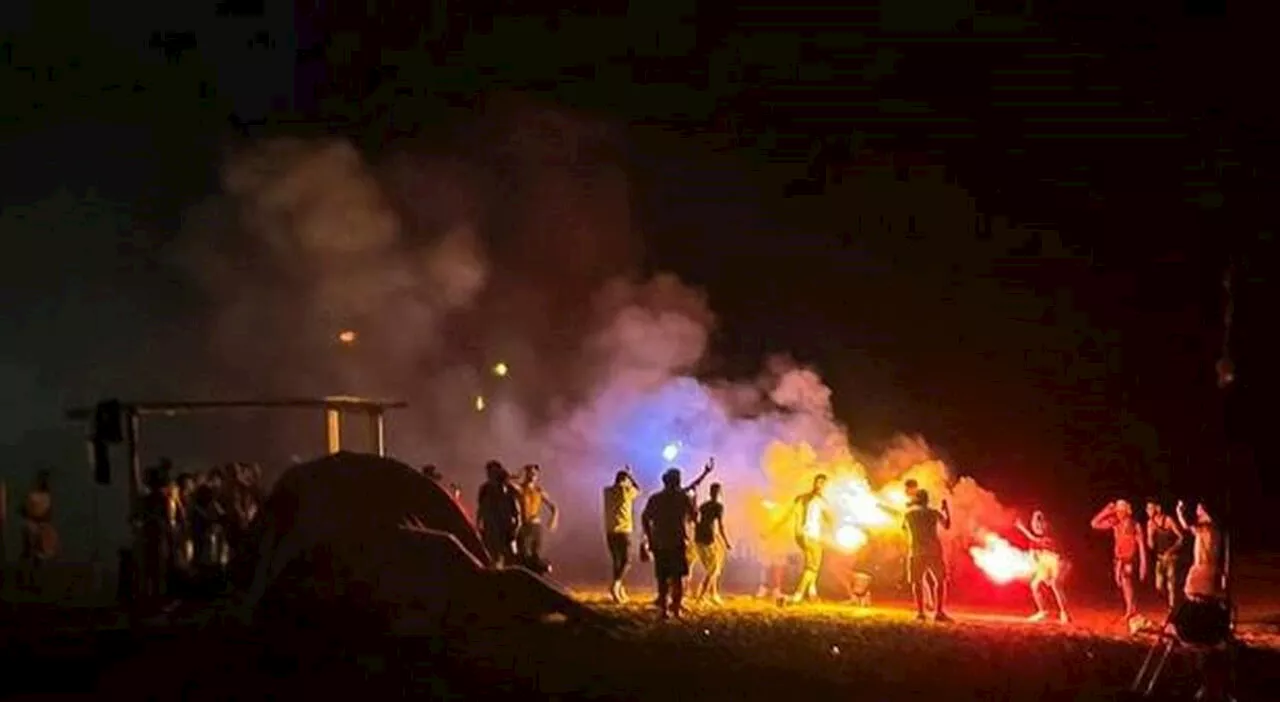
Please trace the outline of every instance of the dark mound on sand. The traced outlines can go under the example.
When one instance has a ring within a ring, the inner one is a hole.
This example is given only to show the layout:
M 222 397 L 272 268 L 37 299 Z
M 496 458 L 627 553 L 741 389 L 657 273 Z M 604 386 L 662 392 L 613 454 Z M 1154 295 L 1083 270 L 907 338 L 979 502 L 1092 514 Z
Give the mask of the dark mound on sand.
M 521 569 L 494 570 L 473 524 L 450 495 L 435 482 L 399 462 L 371 455 L 340 453 L 289 469 L 280 479 L 263 506 L 257 563 L 248 599 L 260 621 L 282 624 L 306 624 L 330 629 L 384 631 L 390 628 L 406 628 L 425 633 L 439 631 L 473 619 L 535 617 L 553 614 L 591 618 L 593 614 L 555 586 Z

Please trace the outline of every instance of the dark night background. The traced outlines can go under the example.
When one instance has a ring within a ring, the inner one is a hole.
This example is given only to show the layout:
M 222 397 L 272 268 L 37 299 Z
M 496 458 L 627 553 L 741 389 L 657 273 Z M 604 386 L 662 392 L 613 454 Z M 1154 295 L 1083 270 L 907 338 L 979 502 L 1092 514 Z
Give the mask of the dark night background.
M 915 431 L 1010 503 L 1044 502 L 1072 519 L 1085 519 L 1114 493 L 1221 497 L 1233 486 L 1234 515 L 1252 544 L 1274 546 L 1266 510 L 1277 488 L 1269 426 L 1276 389 L 1269 313 L 1275 300 L 1275 116 L 1264 82 L 1271 10 L 1208 2 L 976 2 L 925 0 L 783 3 L 656 3 L 643 13 L 625 3 L 426 2 L 167 3 L 9 0 L 0 11 L 0 199 L 4 242 L 0 366 L 5 477 L 15 493 L 39 458 L 79 466 L 81 446 L 61 446 L 60 408 L 135 387 L 116 362 L 131 355 L 165 358 L 167 336 L 189 333 L 200 303 L 160 262 L 193 203 L 216 187 L 221 150 L 239 140 L 277 134 L 344 134 L 373 155 L 419 140 L 443 139 L 490 100 L 518 92 L 629 126 L 633 218 L 645 235 L 645 264 L 706 288 L 718 315 L 717 372 L 747 372 L 767 351 L 787 351 L 818 366 L 836 392 L 837 410 L 863 443 Z M 1236 261 L 1236 315 L 1232 343 L 1238 381 L 1226 394 L 1214 385 L 1223 332 L 1223 270 Z M 938 195 L 949 181 L 969 191 L 971 210 Z

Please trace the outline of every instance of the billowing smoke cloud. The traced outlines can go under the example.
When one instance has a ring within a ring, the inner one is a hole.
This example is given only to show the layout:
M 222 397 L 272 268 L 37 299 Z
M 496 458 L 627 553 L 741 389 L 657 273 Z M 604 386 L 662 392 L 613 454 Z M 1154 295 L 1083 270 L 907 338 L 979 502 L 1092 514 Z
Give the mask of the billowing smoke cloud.
M 413 409 L 392 419 L 392 450 L 408 463 L 435 463 L 472 498 L 485 460 L 496 457 L 515 469 L 525 462 L 543 463 L 546 483 L 563 512 L 563 529 L 549 543 L 554 561 L 594 568 L 601 560 L 600 491 L 621 465 L 631 465 L 645 486 L 656 486 L 661 470 L 680 465 L 689 477 L 712 456 L 730 501 L 729 526 L 745 543 L 756 541 L 772 515 L 761 505 L 788 500 L 805 489 L 818 470 L 888 490 L 908 476 L 951 500 L 966 530 L 1004 512 L 994 497 L 967 480 L 958 483 L 921 438 L 903 438 L 878 454 L 861 453 L 832 413 L 831 392 L 815 371 L 785 358 L 765 359 L 759 376 L 743 380 L 698 377 L 716 319 L 705 296 L 671 275 L 637 276 L 625 171 L 613 132 L 576 117 L 519 102 L 495 111 L 451 153 L 399 153 L 373 165 L 347 142 L 282 140 L 251 144 L 231 156 L 223 172 L 223 195 L 192 217 L 194 236 L 184 260 L 208 293 L 214 312 L 210 333 L 212 359 L 235 373 L 234 392 L 393 395 L 409 400 Z M 334 341 L 347 328 L 358 334 L 352 345 Z M 508 373 L 490 372 L 501 361 Z

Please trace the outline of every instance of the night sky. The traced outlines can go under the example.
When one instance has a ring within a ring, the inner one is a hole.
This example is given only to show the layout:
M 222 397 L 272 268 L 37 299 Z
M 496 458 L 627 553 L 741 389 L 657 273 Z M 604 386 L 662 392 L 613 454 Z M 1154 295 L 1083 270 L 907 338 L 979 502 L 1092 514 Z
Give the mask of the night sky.
M 639 238 L 614 256 L 645 271 L 670 271 L 707 291 L 719 319 L 710 374 L 750 374 L 765 354 L 784 351 L 818 367 L 835 392 L 836 410 L 863 443 L 919 432 L 950 460 L 1012 502 L 1035 500 L 1084 519 L 1114 494 L 1232 497 L 1240 522 L 1276 494 L 1275 459 L 1267 424 L 1276 387 L 1273 367 L 1275 114 L 1256 84 L 1265 18 L 1227 14 L 1214 2 L 1154 3 L 1050 2 L 978 2 L 978 16 L 947 0 L 781 4 L 658 3 L 643 13 L 617 1 L 554 11 L 523 2 L 282 3 L 223 2 L 200 11 L 165 2 L 5 2 L 0 12 L 0 231 L 5 242 L 0 336 L 3 472 L 13 494 L 41 460 L 54 464 L 63 483 L 84 478 L 83 450 L 61 409 L 107 396 L 205 394 L 189 337 L 200 335 L 207 302 L 171 264 L 201 200 L 218 187 L 218 163 L 232 146 L 271 136 L 345 135 L 373 160 L 401 149 L 431 149 L 474 140 L 477 117 L 505 99 L 552 106 L 620 129 L 629 184 L 630 222 Z M 1218 390 L 1214 368 L 1223 346 L 1223 273 L 1235 262 L 1234 387 Z

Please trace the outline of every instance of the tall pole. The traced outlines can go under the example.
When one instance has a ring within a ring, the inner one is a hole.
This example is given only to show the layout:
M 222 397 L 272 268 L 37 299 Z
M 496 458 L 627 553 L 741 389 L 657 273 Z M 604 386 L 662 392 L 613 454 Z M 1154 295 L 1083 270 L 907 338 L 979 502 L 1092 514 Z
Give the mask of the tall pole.
M 341 419 L 340 410 L 334 407 L 329 407 L 325 409 L 326 421 L 326 435 L 328 451 L 329 454 L 334 454 L 341 451 Z
M 375 409 L 370 411 L 371 432 L 374 442 L 377 455 L 384 458 L 386 454 L 385 447 L 385 424 L 383 412 L 379 409 Z

